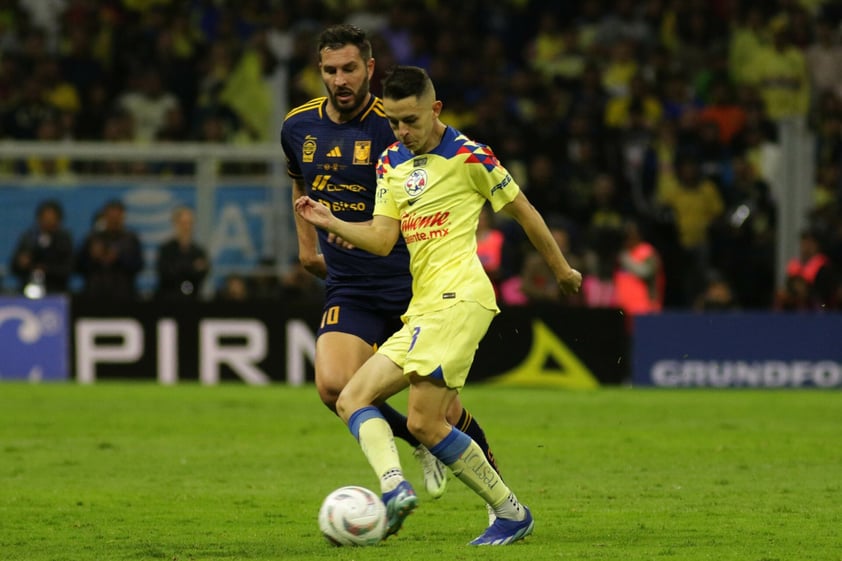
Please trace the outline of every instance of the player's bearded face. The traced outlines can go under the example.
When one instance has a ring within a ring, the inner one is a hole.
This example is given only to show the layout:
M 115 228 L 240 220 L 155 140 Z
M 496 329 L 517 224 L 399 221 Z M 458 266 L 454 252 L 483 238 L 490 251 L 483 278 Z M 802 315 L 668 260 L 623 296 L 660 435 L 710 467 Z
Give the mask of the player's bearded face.
M 373 58 L 366 62 L 361 58 L 359 50 L 355 46 L 347 45 L 339 49 L 324 49 L 321 53 L 320 69 L 331 106 L 341 114 L 352 115 L 361 107 L 366 100 L 369 93 L 369 74 L 373 67 Z
M 364 78 L 356 89 L 349 83 L 338 86 L 326 83 L 330 103 L 341 113 L 353 113 L 363 104 L 369 91 L 369 80 L 367 74 L 363 74 Z

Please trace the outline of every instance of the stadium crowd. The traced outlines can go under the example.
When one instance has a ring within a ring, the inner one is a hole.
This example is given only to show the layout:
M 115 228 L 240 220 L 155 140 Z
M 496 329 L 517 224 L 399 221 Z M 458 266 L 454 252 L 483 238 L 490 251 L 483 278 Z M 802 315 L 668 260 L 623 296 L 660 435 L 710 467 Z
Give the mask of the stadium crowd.
M 26 140 L 276 142 L 279 133 L 270 126 L 276 98 L 266 82 L 280 68 L 287 75 L 289 108 L 325 93 L 315 62 L 314 38 L 325 25 L 345 20 L 369 31 L 377 64 L 371 91 L 378 94 L 383 73 L 394 63 L 427 68 L 444 103 L 442 121 L 490 145 L 552 227 L 565 253 L 586 276 L 581 295 L 562 298 L 545 269 L 526 248 L 520 229 L 489 214 L 478 232 L 479 251 L 504 305 L 557 300 L 588 306 L 618 305 L 632 314 L 669 308 L 822 310 L 842 308 L 842 182 L 842 45 L 839 37 L 842 3 L 813 0 L 651 0 L 509 1 L 269 0 L 215 1 L 211 0 L 31 0 L 0 2 L 0 138 Z M 776 288 L 776 218 L 781 204 L 770 188 L 780 165 L 779 123 L 785 120 L 811 128 L 816 138 L 813 203 L 783 287 Z M 155 172 L 163 170 L 81 165 L 69 160 L 0 161 L 0 170 L 30 174 Z

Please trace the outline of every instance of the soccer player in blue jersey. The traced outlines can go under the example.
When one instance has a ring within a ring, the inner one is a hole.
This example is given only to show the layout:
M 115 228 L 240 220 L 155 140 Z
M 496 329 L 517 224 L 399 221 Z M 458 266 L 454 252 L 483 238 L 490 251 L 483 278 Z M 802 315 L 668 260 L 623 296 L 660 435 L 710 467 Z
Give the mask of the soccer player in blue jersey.
M 422 68 L 400 66 L 384 80 L 383 109 L 398 141 L 381 154 L 377 166 L 377 190 L 373 221 L 362 223 L 343 220 L 313 198 L 303 196 L 294 203 L 297 214 L 318 228 L 380 256 L 389 254 L 402 236 L 409 250 L 413 294 L 400 331 L 391 336 L 348 382 L 337 400 L 337 410 L 358 440 L 367 459 L 380 478 L 389 519 L 389 533 L 396 531 L 418 503 L 411 485 L 405 480 L 388 422 L 374 405 L 409 386 L 408 425 L 411 432 L 462 481 L 495 509 L 496 519 L 471 545 L 506 545 L 529 535 L 534 527 L 531 513 L 501 479 L 471 437 L 449 423 L 445 414 L 463 387 L 476 350 L 498 309 L 493 288 L 476 253 L 476 231 L 479 214 L 487 200 L 495 211 L 505 211 L 517 221 L 552 270 L 563 294 L 578 293 L 583 276 L 568 264 L 545 222 L 489 148 L 471 140 L 439 120 L 442 102 L 437 100 L 432 82 Z
M 338 25 L 325 29 L 318 43 L 319 66 L 328 96 L 314 99 L 290 111 L 283 124 L 281 140 L 293 186 L 293 200 L 306 194 L 349 222 L 366 222 L 372 219 L 376 181 L 375 166 L 377 156 L 395 139 L 383 112 L 382 101 L 370 93 L 369 84 L 374 68 L 370 43 L 362 31 L 350 25 Z M 390 335 L 401 327 L 400 315 L 405 311 L 410 300 L 412 279 L 409 270 L 409 257 L 405 243 L 396 243 L 392 251 L 380 256 L 339 243 L 296 216 L 299 258 L 308 271 L 326 280 L 326 299 L 322 321 L 317 334 L 315 366 L 316 385 L 322 401 L 334 411 L 337 397 L 354 373 Z M 424 469 L 425 487 L 433 497 L 440 497 L 446 486 L 446 468 L 407 430 L 406 417 L 384 403 L 378 408 L 395 434 L 411 444 Z M 456 399 L 448 413 L 448 419 L 479 442 L 490 463 L 495 464 L 483 431 L 471 414 Z

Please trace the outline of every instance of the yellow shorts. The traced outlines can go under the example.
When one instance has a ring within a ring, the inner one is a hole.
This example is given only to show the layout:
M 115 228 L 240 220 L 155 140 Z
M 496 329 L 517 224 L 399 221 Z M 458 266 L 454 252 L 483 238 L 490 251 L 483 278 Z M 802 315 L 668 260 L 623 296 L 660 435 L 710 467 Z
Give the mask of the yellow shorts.
M 442 379 L 448 388 L 460 390 L 464 385 L 478 346 L 497 312 L 470 301 L 463 301 L 445 309 L 419 315 L 404 317 L 403 327 L 388 339 L 377 352 L 386 356 L 402 368 L 405 374 L 417 373 L 422 376 L 434 376 Z

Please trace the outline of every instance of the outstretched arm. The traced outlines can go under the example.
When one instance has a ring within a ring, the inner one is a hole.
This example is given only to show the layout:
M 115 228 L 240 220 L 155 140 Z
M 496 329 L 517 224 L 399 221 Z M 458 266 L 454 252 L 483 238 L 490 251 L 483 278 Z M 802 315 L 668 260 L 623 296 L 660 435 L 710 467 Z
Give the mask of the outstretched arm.
M 347 222 L 336 218 L 327 207 L 306 196 L 301 196 L 295 202 L 295 208 L 296 214 L 311 224 L 334 234 L 356 247 L 377 255 L 384 256 L 389 254 L 397 241 L 400 231 L 400 221 L 380 215 L 375 215 L 371 221 L 357 223 Z
M 552 271 L 563 294 L 574 294 L 579 291 L 582 281 L 582 276 L 580 272 L 570 266 L 552 235 L 543 218 L 521 191 L 514 200 L 503 207 L 504 211 L 515 219 L 524 230 L 533 246 L 538 250 Z

